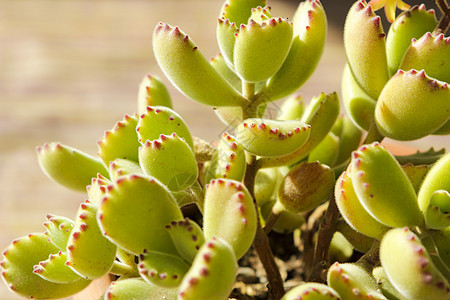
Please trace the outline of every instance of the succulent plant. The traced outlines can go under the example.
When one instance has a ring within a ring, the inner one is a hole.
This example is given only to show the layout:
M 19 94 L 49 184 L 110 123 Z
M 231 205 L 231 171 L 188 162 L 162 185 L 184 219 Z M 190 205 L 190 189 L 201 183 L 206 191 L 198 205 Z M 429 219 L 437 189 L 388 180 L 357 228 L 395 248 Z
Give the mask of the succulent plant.
M 190 37 L 178 27 L 159 22 L 153 32 L 153 51 L 160 67 L 171 83 L 188 98 L 213 108 L 220 119 L 229 126 L 212 145 L 192 135 L 188 125 L 173 108 L 175 104 L 161 78 L 147 73 L 139 86 L 136 113 L 127 114 L 98 140 L 98 158 L 58 142 L 44 144 L 37 148 L 39 164 L 46 175 L 67 188 L 86 193 L 74 219 L 47 214 L 44 232 L 30 234 L 13 241 L 3 253 L 2 278 L 11 291 L 28 298 L 51 299 L 66 297 L 78 293 L 98 278 L 108 274 L 116 276 L 104 293 L 103 299 L 210 299 L 247 298 L 245 285 L 251 280 L 240 280 L 248 266 L 258 269 L 254 281 L 265 286 L 258 292 L 270 299 L 344 299 L 450 299 L 450 156 L 442 151 L 419 152 L 409 156 L 394 156 L 381 142 L 386 137 L 399 141 L 414 140 L 433 134 L 446 135 L 450 133 L 449 38 L 445 36 L 450 22 L 450 11 L 445 1 L 436 0 L 443 14 L 439 23 L 434 13 L 423 5 L 411 7 L 402 1 L 388 0 L 356 1 L 349 10 L 344 29 L 344 43 L 348 62 L 342 74 L 342 100 L 346 115 L 341 114 L 338 93 L 320 93 L 308 101 L 296 92 L 307 80 L 317 65 L 325 44 L 328 20 L 320 0 L 307 0 L 300 3 L 292 19 L 274 16 L 266 0 L 226 0 L 220 10 L 216 32 L 220 53 L 209 62 Z M 264 115 L 268 103 L 285 98 L 277 117 Z M 376 10 L 384 6 L 391 25 L 386 35 Z M 295 269 L 287 271 L 281 260 L 293 253 Z M 405 11 L 395 17 L 396 6 Z M 276 242 L 277 237 L 287 239 L 289 243 Z

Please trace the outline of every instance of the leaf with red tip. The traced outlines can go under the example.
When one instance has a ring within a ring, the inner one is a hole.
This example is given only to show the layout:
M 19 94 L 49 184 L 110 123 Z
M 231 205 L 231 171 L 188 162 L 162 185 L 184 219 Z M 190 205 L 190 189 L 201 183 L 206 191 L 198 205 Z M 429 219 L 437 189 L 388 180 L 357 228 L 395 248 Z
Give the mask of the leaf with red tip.
M 45 233 L 49 238 L 52 243 L 58 247 L 61 251 L 65 251 L 70 234 L 74 226 L 74 222 L 68 218 L 59 216 L 47 215 L 48 222 L 44 223 L 47 230 Z
M 118 158 L 131 160 L 138 162 L 138 148 L 140 145 L 138 141 L 138 137 L 136 132 L 136 128 L 138 120 L 138 115 L 136 114 L 132 116 L 127 116 L 121 121 L 117 122 L 113 129 L 106 132 L 102 138 L 98 143 L 98 154 L 106 165 L 109 165 L 109 162 Z
M 386 148 L 377 143 L 368 145 L 364 145 L 354 152 L 351 164 L 352 169 L 350 174 L 352 183 L 356 194 L 361 203 L 368 212 L 376 219 L 383 224 L 393 227 L 422 225 L 424 221 L 418 205 L 417 198 L 414 188 L 399 164 Z
M 421 299 L 425 300 L 442 299 L 448 299 L 450 294 L 450 286 L 447 280 L 438 270 L 434 264 L 428 252 L 414 233 L 406 228 L 396 228 L 389 231 L 382 240 L 380 247 L 380 256 L 381 264 L 389 279 L 393 285 L 402 295 L 408 299 Z
M 144 174 L 144 173 L 139 164 L 136 162 L 130 160 L 122 159 L 118 158 L 113 161 L 110 162 L 109 167 L 109 171 L 111 178 L 111 180 L 115 181 L 119 177 L 124 175 L 135 174 Z
M 280 156 L 288 154 L 300 148 L 308 140 L 311 127 L 307 124 L 303 122 L 294 120 L 274 120 L 254 118 L 245 120 L 236 128 L 236 140 L 249 152 L 255 155 L 262 156 Z
M 173 221 L 183 220 L 181 212 L 174 199 L 167 188 L 154 178 L 141 175 L 127 175 L 119 178 L 113 185 L 101 204 L 97 216 L 99 223 L 104 235 L 119 246 L 137 255 L 141 254 L 146 249 L 149 251 L 159 251 L 171 254 L 178 254 L 171 240 L 170 236 L 165 229 L 165 225 Z
M 304 111 L 304 101 L 303 97 L 299 94 L 294 94 L 289 97 L 285 100 L 284 101 L 280 108 L 277 120 L 297 120 L 301 118 Z
M 33 273 L 33 266 L 42 261 L 48 259 L 49 255 L 56 253 L 60 250 L 49 241 L 47 236 L 41 233 L 36 233 L 31 235 L 17 239 L 8 247 L 4 253 L 4 260 L 2 264 L 3 271 L 2 274 L 3 279 L 11 290 L 19 295 L 29 298 L 44 299 L 54 299 L 68 297 L 84 289 L 91 281 L 82 279 L 68 284 L 64 284 L 51 282 Z
M 104 237 L 97 223 L 97 207 L 91 203 L 82 203 L 79 208 L 73 229 L 69 238 L 67 248 L 67 262 L 68 266 L 81 276 L 87 279 L 96 279 L 108 273 L 112 267 L 115 260 L 115 256 L 117 248 L 111 241 Z
M 237 272 L 237 266 L 236 257 L 232 248 L 227 242 L 220 238 L 213 237 L 205 242 L 197 254 L 191 267 L 185 276 L 178 290 L 178 299 L 183 300 L 193 300 L 206 299 L 225 300 L 227 299 L 233 287 Z
M 155 251 L 146 251 L 139 256 L 138 269 L 141 276 L 147 282 L 166 288 L 175 287 L 179 286 L 184 276 L 191 266 L 178 255 L 168 254 Z
M 165 227 L 169 234 L 180 256 L 185 260 L 191 264 L 199 249 L 203 244 L 205 240 L 203 232 L 200 226 L 186 217 L 184 221 L 172 222 Z
M 176 296 L 177 288 L 165 288 L 146 282 L 141 278 L 132 278 L 130 279 L 122 279 L 117 281 L 113 281 L 106 291 L 104 300 L 118 300 L 141 299 L 160 299 L 175 300 Z
M 47 260 L 42 261 L 38 264 L 33 267 L 33 272 L 41 277 L 46 280 L 56 283 L 67 284 L 72 283 L 83 278 L 81 277 L 66 265 L 66 253 L 60 252 L 57 254 L 51 254 Z
M 328 285 L 336 291 L 340 295 L 341 299 L 352 300 L 366 299 L 383 300 L 388 300 L 384 296 L 377 291 L 378 289 L 377 283 L 375 279 L 368 268 L 361 264 L 355 263 L 343 263 L 341 264 L 336 262 L 328 269 L 327 280 Z
M 170 135 L 174 133 L 181 138 L 183 138 L 189 146 L 193 149 L 194 145 L 191 134 L 185 122 L 180 115 L 170 108 L 159 106 L 147 106 L 145 113 L 141 114 L 137 125 L 138 137 L 141 144 L 143 145 L 147 140 L 152 141 L 158 139 L 162 135 Z
M 420 70 L 424 69 L 427 75 L 433 78 L 450 84 L 450 37 L 444 37 L 444 34 L 434 35 L 428 32 L 417 40 L 413 40 L 410 46 L 406 51 L 400 64 L 399 68 L 406 71 L 413 69 Z
M 387 35 L 386 44 L 387 59 L 390 73 L 392 75 L 396 73 L 398 69 L 406 50 L 407 50 L 410 45 L 413 38 L 418 39 L 427 32 L 432 32 L 437 25 L 436 15 L 435 15 L 434 10 L 426 10 L 424 5 L 419 6 L 417 5 L 398 16 L 390 27 Z
M 230 244 L 233 248 L 237 258 L 241 257 L 247 252 L 253 241 L 256 231 L 256 210 L 254 206 L 252 198 L 245 186 L 241 183 L 233 180 L 225 179 L 217 179 L 211 181 L 206 189 L 205 198 L 203 227 L 205 238 L 209 239 L 215 236 L 222 238 Z
M 70 189 L 84 192 L 92 177 L 96 177 L 98 173 L 100 173 L 105 176 L 109 176 L 107 170 L 100 160 L 71 147 L 63 145 L 59 143 L 52 143 L 50 144 L 45 144 L 41 147 L 37 147 L 38 160 L 41 168 L 47 176 L 62 185 Z
M 292 93 L 303 85 L 312 74 L 316 67 L 321 57 L 323 51 L 327 33 L 327 19 L 322 4 L 317 0 L 312 1 L 304 1 L 300 3 L 294 15 L 293 21 L 294 27 L 293 39 L 288 54 L 281 67 L 274 76 L 270 78 L 265 88 L 260 92 L 263 96 L 268 98 L 272 101 L 279 99 Z
M 340 295 L 334 290 L 325 284 L 309 282 L 309 283 L 300 284 L 289 291 L 285 294 L 281 300 L 299 300 L 297 299 L 306 300 L 333 300 L 340 299 Z
M 145 174 L 155 177 L 168 187 L 171 191 L 180 191 L 191 186 L 196 182 L 198 174 L 198 169 L 194 154 L 192 150 L 184 140 L 174 134 L 170 136 L 161 135 L 159 139 L 152 142 L 148 141 L 139 150 L 140 165 Z
M 383 135 L 396 140 L 413 140 L 421 138 L 431 134 L 444 125 L 450 118 L 450 89 L 447 83 L 441 82 L 429 77 L 424 71 L 413 70 L 406 72 L 400 71 L 390 79 L 384 88 L 378 100 L 375 111 L 375 118 L 378 128 Z
M 147 74 L 143 79 L 139 87 L 138 96 L 138 113 L 141 114 L 145 113 L 147 106 L 164 106 L 172 109 L 172 103 L 170 95 L 166 87 L 160 78 L 156 76 L 151 74 Z
M 241 26 L 236 36 L 233 55 L 234 68 L 237 74 L 244 80 L 248 82 L 258 82 L 266 80 L 278 71 L 286 58 L 292 42 L 293 28 L 292 23 L 280 18 L 278 19 L 273 18 L 267 21 L 259 23 L 252 20 L 245 26 Z
M 351 70 L 356 80 L 363 90 L 373 99 L 377 99 L 389 78 L 385 45 L 385 34 L 383 30 L 380 18 L 373 13 L 371 6 L 367 5 L 365 0 L 355 2 L 349 11 L 346 20 L 344 30 L 344 44 L 348 62 Z
M 450 226 L 450 192 L 443 190 L 436 190 L 432 195 L 430 199 L 430 204 L 425 213 L 425 220 L 428 228 L 437 229 L 441 229 Z
M 212 106 L 244 106 L 248 101 L 236 91 L 209 63 L 194 43 L 177 27 L 172 27 L 167 24 L 159 23 L 156 28 L 153 35 L 153 48 L 156 59 L 165 74 L 176 87 L 187 96 L 192 99 L 201 103 Z

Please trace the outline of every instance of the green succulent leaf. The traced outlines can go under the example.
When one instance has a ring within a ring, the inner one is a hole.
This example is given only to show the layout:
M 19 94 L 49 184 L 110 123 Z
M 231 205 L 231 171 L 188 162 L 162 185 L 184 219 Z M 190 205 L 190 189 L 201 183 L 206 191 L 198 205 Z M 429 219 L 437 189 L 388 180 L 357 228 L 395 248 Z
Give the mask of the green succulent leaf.
M 142 279 L 134 278 L 129 279 L 125 279 L 113 281 L 106 291 L 105 294 L 104 300 L 118 300 L 141 299 L 157 299 L 176 300 L 177 296 L 176 297 L 177 288 L 166 288 L 162 287 L 146 282 Z
M 52 282 L 44 279 L 33 272 L 33 267 L 41 261 L 47 260 L 50 254 L 58 253 L 59 249 L 54 244 L 49 241 L 47 236 L 41 233 L 36 233 L 14 240 L 3 253 L 4 260 L 0 263 L 3 269 L 2 276 L 4 281 L 10 290 L 24 297 L 40 299 L 55 299 L 67 297 L 77 293 L 85 288 L 91 281 L 82 279 L 66 284 Z
M 418 39 L 427 32 L 433 31 L 438 22 L 433 10 L 426 10 L 425 5 L 421 4 L 413 7 L 409 10 L 399 15 L 392 24 L 387 35 L 386 44 L 387 59 L 389 68 L 390 74 L 395 74 L 399 66 L 406 51 L 410 45 L 413 38 Z
M 340 299 L 340 295 L 334 290 L 325 284 L 309 282 L 299 285 L 295 287 L 285 294 L 281 300 L 294 300 L 298 299 L 307 300 L 327 300 Z
M 379 266 L 379 267 L 374 268 L 372 272 L 373 275 L 377 281 L 379 287 L 382 292 L 388 299 L 393 300 L 408 300 L 408 299 L 401 295 L 399 291 L 397 291 L 390 281 L 389 280 L 389 279 L 384 271 L 383 267 Z
M 434 229 L 441 229 L 450 226 L 450 192 L 443 190 L 438 190 L 433 193 L 430 200 L 430 205 L 427 209 L 425 213 L 425 219 L 427 227 Z
M 191 186 L 196 182 L 198 174 L 198 168 L 192 148 L 188 146 L 184 139 L 179 138 L 175 133 L 169 136 L 161 134 L 160 139 L 151 141 L 147 140 L 143 146 L 139 148 L 139 155 L 140 165 L 145 174 L 155 177 L 168 187 L 171 191 L 180 191 Z
M 108 239 L 104 237 L 97 223 L 97 207 L 88 201 L 80 205 L 74 225 L 67 243 L 67 265 L 81 276 L 87 279 L 96 279 L 108 273 L 112 267 L 114 262 L 117 248 L 115 244 Z
M 143 79 L 139 87 L 138 96 L 138 113 L 141 114 L 145 113 L 147 106 L 164 106 L 172 109 L 172 103 L 170 95 L 166 87 L 160 78 L 156 76 L 151 74 L 147 74 Z
M 416 193 L 418 192 L 423 181 L 430 168 L 430 166 L 426 165 L 415 165 L 411 163 L 407 163 L 409 164 L 402 165 L 402 168 L 405 173 L 408 177 L 412 184 Z
M 291 23 L 284 19 L 280 18 L 272 18 L 268 20 L 260 23 L 250 19 L 248 25 L 241 25 L 237 33 L 234 47 L 233 56 L 234 67 L 236 72 L 241 78 L 247 82 L 258 82 L 266 80 L 277 72 L 283 63 L 288 53 L 292 41 L 293 27 Z
M 204 235 L 202 230 L 198 224 L 192 221 L 187 218 L 184 219 L 186 220 L 177 222 L 173 221 L 165 227 L 169 233 L 176 248 L 180 256 L 185 260 L 190 263 L 193 261 L 199 249 L 203 244 L 205 240 Z
M 68 218 L 60 216 L 55 216 L 48 213 L 46 217 L 48 222 L 44 222 L 44 226 L 48 229 L 47 230 L 44 235 L 48 236 L 49 240 L 62 251 L 65 251 L 70 234 L 74 226 L 74 222 Z
M 365 299 L 387 300 L 388 299 L 378 292 L 378 288 L 377 283 L 368 268 L 361 264 L 355 263 L 340 263 L 336 262 L 328 269 L 327 279 L 328 285 L 338 293 L 342 299 L 350 300 Z
M 138 269 L 141 276 L 144 280 L 159 286 L 169 288 L 178 286 L 186 273 L 189 270 L 190 266 L 187 262 L 180 257 L 176 255 L 153 251 L 145 251 L 139 257 Z
M 299 94 L 294 94 L 286 99 L 281 106 L 280 109 L 277 119 L 280 120 L 300 120 L 304 111 L 304 101 L 303 97 Z
M 402 295 L 408 299 L 421 299 L 425 300 L 440 299 L 448 299 L 450 291 L 450 287 L 448 282 L 435 266 L 430 257 L 426 249 L 415 234 L 407 228 L 396 228 L 389 231 L 383 238 L 380 247 L 380 258 L 382 266 L 387 276 L 392 284 Z
M 220 300 L 227 300 L 232 289 L 237 272 L 237 266 L 236 257 L 232 247 L 227 242 L 222 239 L 217 237 L 213 237 L 205 242 L 197 254 L 191 267 L 185 276 L 178 290 L 178 299 L 183 300 L 207 300 L 211 299 Z
M 255 155 L 262 156 L 280 156 L 288 154 L 302 147 L 308 139 L 311 128 L 311 126 L 301 121 L 289 120 L 274 120 L 255 118 L 244 120 L 236 129 L 236 140 L 249 152 Z
M 246 167 L 246 158 L 244 149 L 240 143 L 236 141 L 234 137 L 227 133 L 224 133 L 218 144 L 216 153 L 211 162 L 206 178 L 208 183 L 211 179 L 226 178 L 235 180 L 240 181 L 244 178 Z
M 160 134 L 169 135 L 175 133 L 180 137 L 185 139 L 186 142 L 193 150 L 194 146 L 193 139 L 189 130 L 185 122 L 180 115 L 170 108 L 159 106 L 150 106 L 146 108 L 145 113 L 141 114 L 136 129 L 139 141 L 143 145 L 147 140 L 152 141 L 160 138 Z
M 387 226 L 395 227 L 419 225 L 423 225 L 423 216 L 419 208 L 417 201 L 417 196 L 411 183 L 399 164 L 386 148 L 376 142 L 369 145 L 364 145 L 354 152 L 351 163 L 352 170 L 350 176 L 355 192 L 363 207 L 376 219 Z
M 67 284 L 72 283 L 81 279 L 80 275 L 74 272 L 71 268 L 66 265 L 66 261 L 67 257 L 66 254 L 60 251 L 56 254 L 51 254 L 48 259 L 40 262 L 37 265 L 33 266 L 33 272 L 44 279 L 56 283 Z
M 362 139 L 362 131 L 351 121 L 352 120 L 345 115 L 342 119 L 342 129 L 339 135 L 338 156 L 336 160 L 335 164 L 339 164 L 345 162 L 351 155 L 352 151 L 356 150 L 361 143 Z
M 308 156 L 308 162 L 313 162 L 317 161 L 324 165 L 333 166 L 337 159 L 339 152 L 339 138 L 330 131 L 325 138 L 312 150 Z
M 356 81 L 347 63 L 344 69 L 342 80 L 342 98 L 345 109 L 354 124 L 358 126 L 358 127 L 367 131 L 369 130 L 370 126 L 374 120 L 374 113 L 376 105 L 376 101 L 366 94 L 361 88 Z
M 441 82 L 429 77 L 424 71 L 417 71 L 413 69 L 407 72 L 400 70 L 389 80 L 382 92 L 378 100 L 375 111 L 375 118 L 378 128 L 382 134 L 396 140 L 413 140 L 421 138 L 433 133 L 445 124 L 450 119 L 450 90 L 447 83 Z
M 132 116 L 126 115 L 123 120 L 117 122 L 112 130 L 105 131 L 104 136 L 97 142 L 98 146 L 98 154 L 106 166 L 108 166 L 110 161 L 112 161 L 118 158 L 131 160 L 138 162 L 138 150 L 139 144 L 136 129 L 138 119 L 138 115 L 136 114 Z
M 225 179 L 211 180 L 206 187 L 204 210 L 203 230 L 205 237 L 208 240 L 216 236 L 223 239 L 232 246 L 237 258 L 241 257 L 247 252 L 253 241 L 256 231 L 257 216 L 252 197 L 245 186 L 241 183 L 233 180 Z
M 170 254 L 177 254 L 177 251 L 169 235 L 164 226 L 172 221 L 183 220 L 181 212 L 173 197 L 167 188 L 154 178 L 142 175 L 134 175 L 121 176 L 113 185 L 108 187 L 108 191 L 101 204 L 97 216 L 98 221 L 104 235 L 119 246 L 137 255 L 143 253 L 144 248 L 148 251 L 158 251 Z
M 188 36 L 177 27 L 172 27 L 167 24 L 159 23 L 156 28 L 153 35 L 153 48 L 156 59 L 165 74 L 176 87 L 189 98 L 204 104 L 212 106 L 244 106 L 248 101 L 236 91 L 209 63 L 194 43 L 190 40 Z
M 428 32 L 416 41 L 414 38 L 410 46 L 406 51 L 400 64 L 399 68 L 406 71 L 413 69 L 418 70 L 424 69 L 427 75 L 435 79 L 448 83 L 450 83 L 450 73 L 448 70 L 450 67 L 450 37 L 445 38 L 444 34 L 434 35 Z
M 124 175 L 133 174 L 144 174 L 144 173 L 139 164 L 136 162 L 130 160 L 122 159 L 118 158 L 113 161 L 110 162 L 109 167 L 109 171 L 112 182 L 113 181 L 117 180 L 117 178 Z
M 270 78 L 266 86 L 262 91 L 261 94 L 271 101 L 277 100 L 294 92 L 303 85 L 312 74 L 316 67 L 322 55 L 327 33 L 327 19 L 322 4 L 317 0 L 311 1 L 304 1 L 300 3 L 294 15 L 293 22 L 293 39 L 288 54 L 281 67 L 275 75 Z
M 86 187 L 87 192 L 88 196 L 88 200 L 92 203 L 98 206 L 101 202 L 107 190 L 107 186 L 111 184 L 111 181 L 100 174 L 97 174 L 97 177 L 93 178 L 92 177 L 91 184 Z
M 344 30 L 344 44 L 348 62 L 351 70 L 357 82 L 365 92 L 373 99 L 377 99 L 389 78 L 386 50 L 385 45 L 385 34 L 383 30 L 380 17 L 374 14 L 372 7 L 363 0 L 356 2 L 350 9 L 346 18 Z
M 108 176 L 108 172 L 101 161 L 89 155 L 71 147 L 63 145 L 59 143 L 51 143 L 49 144 L 45 144 L 41 147 L 37 147 L 37 151 L 39 164 L 44 173 L 50 178 L 62 185 L 70 189 L 84 192 L 91 181 L 91 178 L 96 176 L 99 173 L 104 176 Z
M 242 82 L 240 78 L 236 74 L 227 64 L 222 53 L 218 53 L 217 55 L 210 60 L 210 63 L 217 72 L 221 75 L 232 85 L 235 90 L 240 91 L 242 88 Z M 224 108 L 219 108 L 215 111 L 219 110 L 227 108 L 228 107 L 222 107 Z M 235 38 L 234 33 L 232 34 L 233 42 Z M 236 108 L 242 109 L 238 107 L 232 107 L 236 109 L 238 109 Z M 233 46 L 234 48 L 234 43 Z
M 341 175 L 336 182 L 335 189 L 335 195 L 336 203 L 341 214 L 345 221 L 355 230 L 367 236 L 379 239 L 391 228 L 381 223 L 370 215 L 360 202 L 352 184 L 351 175 L 352 170 L 351 165 Z

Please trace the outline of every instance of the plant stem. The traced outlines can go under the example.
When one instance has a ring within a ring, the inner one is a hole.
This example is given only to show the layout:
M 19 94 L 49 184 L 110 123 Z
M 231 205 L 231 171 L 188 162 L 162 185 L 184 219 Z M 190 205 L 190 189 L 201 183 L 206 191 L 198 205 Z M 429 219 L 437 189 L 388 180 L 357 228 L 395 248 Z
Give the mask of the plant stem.
M 281 299 L 284 294 L 284 288 L 283 281 L 269 244 L 269 240 L 267 235 L 261 227 L 257 206 L 254 195 L 254 181 L 258 170 L 255 159 L 247 167 L 244 183 L 253 198 L 253 199 L 257 214 L 257 228 L 255 237 L 253 243 L 253 245 L 266 272 L 269 283 L 269 292 L 273 300 Z
M 450 25 L 450 9 L 448 5 L 446 0 L 436 0 L 436 3 L 443 15 L 439 23 L 433 32 L 434 35 L 445 34 L 448 29 Z
M 310 276 L 308 281 L 321 282 L 326 282 L 326 270 L 329 266 L 329 261 L 328 257 L 330 244 L 333 236 L 336 230 L 336 225 L 339 215 L 339 211 L 336 204 L 335 200 L 334 193 L 329 201 L 328 207 L 319 229 L 318 235 L 318 239 L 315 251 L 313 266 Z

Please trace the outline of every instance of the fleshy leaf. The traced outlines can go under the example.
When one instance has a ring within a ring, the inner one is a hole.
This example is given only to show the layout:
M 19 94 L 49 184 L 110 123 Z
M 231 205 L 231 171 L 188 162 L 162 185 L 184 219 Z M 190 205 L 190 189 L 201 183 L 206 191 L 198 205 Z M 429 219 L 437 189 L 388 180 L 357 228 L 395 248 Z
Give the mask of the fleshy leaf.
M 146 281 L 165 288 L 177 287 L 180 283 L 186 273 L 189 269 L 190 265 L 179 256 L 155 251 L 145 251 L 139 257 L 138 269 L 141 276 Z
M 295 300 L 299 299 L 304 300 L 333 300 L 341 298 L 338 293 L 327 285 L 319 283 L 308 282 L 297 286 L 292 289 L 285 294 L 281 300 Z
M 342 80 L 342 98 L 345 109 L 351 119 L 358 127 L 368 131 L 371 124 L 374 120 L 374 113 L 376 105 L 376 101 L 366 94 L 361 88 L 355 80 L 353 75 L 347 63 L 344 69 Z
M 434 229 L 441 229 L 450 226 L 450 192 L 443 190 L 438 190 L 433 193 L 430 200 L 430 205 L 427 209 L 425 213 L 425 220 L 428 227 Z
M 118 300 L 141 299 L 157 299 L 176 300 L 176 288 L 165 288 L 146 282 L 142 279 L 134 278 L 129 279 L 125 279 L 113 281 L 107 290 L 106 289 L 104 300 Z
M 92 177 L 96 177 L 98 173 L 108 177 L 108 172 L 100 160 L 71 147 L 63 145 L 59 143 L 52 143 L 50 144 L 45 144 L 41 147 L 37 147 L 38 158 L 39 164 L 41 168 L 47 176 L 62 185 L 70 189 L 83 192 L 86 190 L 86 186 L 90 184 Z
M 362 131 L 356 126 L 354 124 L 346 115 L 342 119 L 342 129 L 339 135 L 338 156 L 336 160 L 336 164 L 342 163 L 347 160 L 350 156 L 352 151 L 356 150 L 357 147 L 361 144 L 362 138 Z
M 408 299 L 420 299 L 424 300 L 443 299 L 448 299 L 450 292 L 450 288 L 449 284 L 442 274 L 437 269 L 431 259 L 426 249 L 415 234 L 407 228 L 396 228 L 389 231 L 383 238 L 380 247 L 380 258 L 382 266 L 387 276 L 393 285 L 402 295 Z
M 144 174 L 144 173 L 139 164 L 136 162 L 124 159 L 119 159 L 119 158 L 112 161 L 110 162 L 109 167 L 109 171 L 111 179 L 111 180 L 115 181 L 118 177 L 125 175 L 132 174 Z
M 213 237 L 205 242 L 195 258 L 191 268 L 185 276 L 178 290 L 178 299 L 183 300 L 201 300 L 205 299 L 226 300 L 231 292 L 237 272 L 237 265 L 235 253 L 230 245 L 225 241 L 220 238 Z
M 304 122 L 292 120 L 274 120 L 253 118 L 244 120 L 236 129 L 236 139 L 246 150 L 255 155 L 264 156 L 280 156 L 288 154 L 300 148 L 308 139 L 311 127 Z
M 132 116 L 126 115 L 122 121 L 117 122 L 112 130 L 105 131 L 105 133 L 101 140 L 97 141 L 98 147 L 98 154 L 106 166 L 108 166 L 110 161 L 112 161 L 118 158 L 126 159 L 138 162 L 138 149 L 139 145 L 136 129 L 138 119 L 138 115 L 136 114 Z
M 198 174 L 198 167 L 192 150 L 184 140 L 179 138 L 174 132 L 171 136 L 161 134 L 160 139 L 151 141 L 147 140 L 143 146 L 139 148 L 139 154 L 140 164 L 145 174 L 155 177 L 168 187 L 171 191 L 179 191 L 189 187 L 196 182 Z
M 46 217 L 48 221 L 43 224 L 48 229 L 45 233 L 49 238 L 52 243 L 58 247 L 60 251 L 65 251 L 70 234 L 74 226 L 74 222 L 66 217 L 56 216 L 48 214 Z
M 129 175 L 118 178 L 112 186 L 108 187 L 108 193 L 104 198 L 99 208 L 97 216 L 101 228 L 105 236 L 121 247 L 133 253 L 138 255 L 142 253 L 144 249 L 151 251 L 159 251 L 171 254 L 178 254 L 164 226 L 172 221 L 182 220 L 183 218 L 180 210 L 169 190 L 158 181 L 151 177 L 140 175 Z
M 156 59 L 165 74 L 176 87 L 187 96 L 192 99 L 201 103 L 212 106 L 242 106 L 246 104 L 247 100 L 242 96 L 212 67 L 204 56 L 200 52 L 195 44 L 177 27 L 172 27 L 167 24 L 159 23 L 156 28 L 153 37 L 153 48 Z
M 351 163 L 352 170 L 350 176 L 356 195 L 365 209 L 378 221 L 388 226 L 395 227 L 405 226 L 422 225 L 424 221 L 417 202 L 417 197 L 415 193 L 414 188 L 399 164 L 386 148 L 376 142 L 369 145 L 364 145 L 354 152 Z
M 170 95 L 166 87 L 159 77 L 151 74 L 147 74 L 143 79 L 139 87 L 138 96 L 138 113 L 141 114 L 145 113 L 147 106 L 163 106 L 167 107 L 172 108 L 172 103 Z
M 82 277 L 76 273 L 66 265 L 66 254 L 60 251 L 56 254 L 51 254 L 48 259 L 40 262 L 37 265 L 33 266 L 33 272 L 41 277 L 46 280 L 56 283 L 60 283 L 65 284 L 72 283 L 81 279 Z
M 48 281 L 33 273 L 33 266 L 42 261 L 46 260 L 50 254 L 56 253 L 60 250 L 49 241 L 47 236 L 41 233 L 36 233 L 14 240 L 3 253 L 4 260 L 0 263 L 3 269 L 2 276 L 10 290 L 24 297 L 40 299 L 54 299 L 68 297 L 79 292 L 87 286 L 91 281 L 81 279 L 77 281 L 67 284 L 56 283 Z
M 283 63 L 288 53 L 292 41 L 293 27 L 291 23 L 284 19 L 280 18 L 272 18 L 264 22 L 258 23 L 251 19 L 247 25 L 241 25 L 236 35 L 233 56 L 234 67 L 237 74 L 244 80 L 248 82 L 258 82 L 266 80 L 277 72 Z
M 107 186 L 111 184 L 110 180 L 98 174 L 96 178 L 92 178 L 91 183 L 90 185 L 86 187 L 87 192 L 88 196 L 88 200 L 92 203 L 98 206 L 101 202 L 107 190 Z
M 208 182 L 212 179 L 221 178 L 226 178 L 241 181 L 244 176 L 246 168 L 246 158 L 244 149 L 241 144 L 237 142 L 235 138 L 227 133 L 224 133 L 218 144 L 216 153 L 211 162 L 206 178 Z
M 389 78 L 389 74 L 385 46 L 385 34 L 383 30 L 380 18 L 373 13 L 372 7 L 363 0 L 356 2 L 350 9 L 346 18 L 344 30 L 344 44 L 348 62 L 351 70 L 356 80 L 363 90 L 373 99 L 377 99 Z
M 304 162 L 293 167 L 285 177 L 278 191 L 278 199 L 285 209 L 295 213 L 302 212 L 306 212 L 316 207 L 327 200 L 332 193 L 335 180 L 333 171 L 328 166 L 315 162 L 312 163 Z
M 180 256 L 191 264 L 199 249 L 203 244 L 205 240 L 204 235 L 202 230 L 198 224 L 192 221 L 187 218 L 184 219 L 186 220 L 177 222 L 173 221 L 165 227 L 169 233 L 176 248 Z
M 434 10 L 426 10 L 425 5 L 421 4 L 420 6 L 416 5 L 409 10 L 399 15 L 390 27 L 387 35 L 386 44 L 387 59 L 390 73 L 391 75 L 396 73 L 405 52 L 410 45 L 413 38 L 417 39 L 427 32 L 431 32 L 436 26 L 438 22 L 437 22 Z
M 215 236 L 222 238 L 230 244 L 233 248 L 237 258 L 241 257 L 247 252 L 253 241 L 256 231 L 256 212 L 252 198 L 244 185 L 237 181 L 226 179 L 213 180 L 206 186 L 203 227 L 205 238 L 208 240 Z
M 325 165 L 332 166 L 335 164 L 337 157 L 339 153 L 339 138 L 331 132 L 310 152 L 308 156 L 308 162 L 313 162 L 317 161 Z
M 418 70 L 424 69 L 427 75 L 435 79 L 449 83 L 450 83 L 450 72 L 448 71 L 450 68 L 450 37 L 444 37 L 444 34 L 432 35 L 429 31 L 416 41 L 414 38 L 410 46 L 406 51 L 400 64 L 399 68 L 406 71 L 413 69 Z
M 158 106 L 150 106 L 146 108 L 145 113 L 141 114 L 136 128 L 139 141 L 143 144 L 148 140 L 152 141 L 158 139 L 161 134 L 170 135 L 175 132 L 179 137 L 184 138 L 187 144 L 193 149 L 193 139 L 189 130 L 185 122 L 180 115 L 170 108 Z
M 412 184 L 416 193 L 418 192 L 423 181 L 430 168 L 430 166 L 426 165 L 414 165 L 411 163 L 407 163 L 409 164 L 402 165 L 402 168 L 405 173 L 408 177 Z
M 373 218 L 366 210 L 360 202 L 354 190 L 350 174 L 352 172 L 350 166 L 343 172 L 336 182 L 335 191 L 335 195 L 336 203 L 341 214 L 345 221 L 355 230 L 367 236 L 379 239 L 381 239 L 385 232 L 387 232 L 390 228 Z
M 336 262 L 328 269 L 327 279 L 328 285 L 336 291 L 340 295 L 341 299 L 352 300 L 367 299 L 388 300 L 384 296 L 377 291 L 378 287 L 375 279 L 365 266 L 355 263 L 341 263 Z
M 413 70 L 406 72 L 400 70 L 389 80 L 382 92 L 378 100 L 375 111 L 375 118 L 378 128 L 383 135 L 396 140 L 413 140 L 421 138 L 433 133 L 445 124 L 450 119 L 450 90 L 447 83 L 441 82 L 427 76 L 424 71 Z
M 275 75 L 270 78 L 266 86 L 261 93 L 271 101 L 277 100 L 292 93 L 302 86 L 312 74 L 316 67 L 322 55 L 327 33 L 327 19 L 322 4 L 317 0 L 308 0 L 300 3 L 294 15 L 293 21 L 294 27 L 294 37 L 288 54 L 281 67 Z
M 108 273 L 113 265 L 117 248 L 111 241 L 104 237 L 98 225 L 96 216 L 97 214 L 97 206 L 87 201 L 81 204 L 76 216 L 74 227 L 69 238 L 67 245 L 67 265 L 75 271 L 79 275 L 87 279 L 96 279 Z
M 279 120 L 298 120 L 301 118 L 304 111 L 304 101 L 303 97 L 299 94 L 295 94 L 287 98 L 283 103 L 280 108 L 280 110 L 279 114 L 277 118 Z

